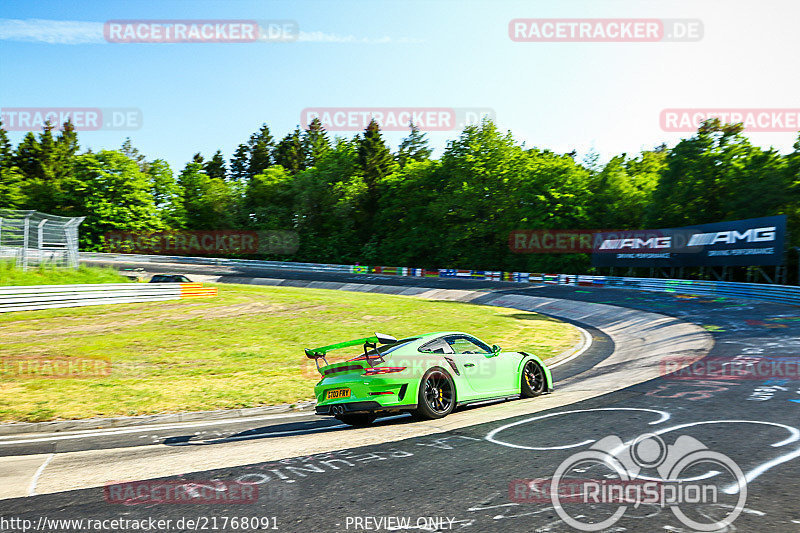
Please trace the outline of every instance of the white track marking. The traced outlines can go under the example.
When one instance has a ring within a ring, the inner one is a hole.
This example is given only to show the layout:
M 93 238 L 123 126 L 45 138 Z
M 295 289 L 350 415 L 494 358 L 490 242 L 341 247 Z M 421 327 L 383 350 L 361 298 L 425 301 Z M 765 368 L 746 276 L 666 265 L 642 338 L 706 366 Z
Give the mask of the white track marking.
M 549 369 L 555 368 L 572 360 L 583 354 L 586 351 L 592 346 L 593 340 L 592 336 L 583 328 L 573 325 L 581 334 L 583 338 L 584 345 L 580 349 L 570 356 L 566 358 L 551 365 L 547 365 Z
M 778 423 L 764 421 L 748 420 L 710 420 L 683 424 L 655 431 L 654 434 L 658 435 L 684 428 L 702 425 L 734 423 L 769 425 L 785 429 L 790 433 L 790 437 L 771 445 L 773 447 L 780 447 L 800 440 L 800 430 L 793 427 Z M 797 450 L 780 456 L 770 461 L 763 463 L 757 467 L 745 473 L 745 480 L 749 483 L 771 468 L 777 465 L 791 460 L 800 457 L 800 447 Z M 733 484 L 724 488 L 723 492 L 730 494 L 738 493 L 738 484 Z
M 197 427 L 235 424 L 269 420 L 277 420 L 285 418 L 307 417 L 311 413 L 299 413 L 295 414 L 275 415 L 261 417 L 213 420 L 190 423 L 182 423 L 170 425 L 149 425 L 130 428 L 112 428 L 97 430 L 81 430 L 72 434 L 31 438 L 18 440 L 16 435 L 0 437 L 4 442 L 0 442 L 0 446 L 75 439 L 124 434 L 162 430 L 181 429 L 187 429 Z
M 519 449 L 538 450 L 557 450 L 577 447 L 593 443 L 597 439 L 591 439 L 578 443 L 560 446 L 544 447 L 536 447 L 512 444 L 496 439 L 495 435 L 506 429 L 516 426 L 539 420 L 552 417 L 575 413 L 602 411 L 642 411 L 655 413 L 661 415 L 659 419 L 647 424 L 652 425 L 661 423 L 669 419 L 671 415 L 667 412 L 658 410 L 641 408 L 602 408 L 566 411 L 548 414 L 525 419 L 512 423 L 504 425 L 491 431 L 486 435 L 485 440 L 500 445 Z
M 55 455 L 54 453 L 51 453 L 40 466 L 35 473 L 31 481 L 28 491 L 28 496 L 34 496 L 36 493 L 36 487 L 39 479 L 47 465 L 51 462 Z

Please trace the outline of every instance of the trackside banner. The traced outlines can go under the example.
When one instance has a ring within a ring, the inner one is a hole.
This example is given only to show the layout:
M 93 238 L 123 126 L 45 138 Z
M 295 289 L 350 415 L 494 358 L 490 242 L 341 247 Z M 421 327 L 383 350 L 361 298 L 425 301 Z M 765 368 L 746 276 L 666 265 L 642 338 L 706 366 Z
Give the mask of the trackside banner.
M 598 233 L 595 239 L 592 254 L 592 266 L 651 267 L 777 265 L 782 264 L 786 231 L 786 215 L 774 216 L 677 228 Z

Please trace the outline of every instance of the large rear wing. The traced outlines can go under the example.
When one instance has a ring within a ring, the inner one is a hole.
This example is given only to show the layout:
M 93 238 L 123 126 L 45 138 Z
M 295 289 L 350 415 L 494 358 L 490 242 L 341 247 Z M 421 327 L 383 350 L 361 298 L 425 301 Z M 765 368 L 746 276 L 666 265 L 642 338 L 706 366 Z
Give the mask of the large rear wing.
M 396 338 L 389 335 L 378 333 L 376 332 L 373 336 L 347 341 L 312 349 L 305 349 L 305 353 L 308 358 L 314 359 L 318 370 L 321 374 L 319 363 L 320 358 L 324 361 L 326 366 L 329 364 L 325 356 L 329 351 L 363 344 L 364 356 L 369 364 L 370 358 L 369 351 L 374 349 L 377 353 L 377 348 L 379 344 L 391 344 L 397 342 Z

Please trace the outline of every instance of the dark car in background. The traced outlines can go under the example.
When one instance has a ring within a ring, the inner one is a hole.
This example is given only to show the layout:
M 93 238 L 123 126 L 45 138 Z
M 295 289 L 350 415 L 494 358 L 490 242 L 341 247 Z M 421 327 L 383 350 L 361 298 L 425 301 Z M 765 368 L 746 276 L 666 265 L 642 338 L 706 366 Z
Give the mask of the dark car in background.
M 150 279 L 149 283 L 167 283 L 171 282 L 180 283 L 191 283 L 191 280 L 184 275 L 168 274 L 156 274 Z

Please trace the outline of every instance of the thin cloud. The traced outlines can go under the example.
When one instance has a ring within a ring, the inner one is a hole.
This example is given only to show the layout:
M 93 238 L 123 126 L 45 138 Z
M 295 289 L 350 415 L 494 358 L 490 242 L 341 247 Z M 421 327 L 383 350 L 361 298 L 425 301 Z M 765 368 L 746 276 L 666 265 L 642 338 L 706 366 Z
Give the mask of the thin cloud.
M 51 44 L 73 44 L 104 43 L 103 30 L 103 23 L 99 22 L 49 20 L 45 19 L 0 19 L 0 40 L 4 40 L 24 42 L 35 42 Z
M 319 31 L 309 32 L 299 31 L 298 42 L 331 43 L 336 43 L 347 44 L 351 43 L 360 44 L 384 44 L 395 43 L 406 44 L 419 43 L 424 42 L 420 39 L 406 38 L 402 38 L 396 39 L 386 36 L 379 38 L 374 38 L 358 37 L 351 35 L 340 35 L 327 33 Z
M 99 44 L 106 43 L 103 32 L 104 22 L 50 20 L 46 19 L 0 19 L 0 40 L 54 44 Z M 300 31 L 296 42 L 336 44 L 387 44 L 391 43 L 406 44 L 412 44 L 424 42 L 422 40 L 410 38 L 392 38 L 387 36 L 376 38 L 357 37 L 353 35 L 342 35 L 317 31 L 308 32 Z

